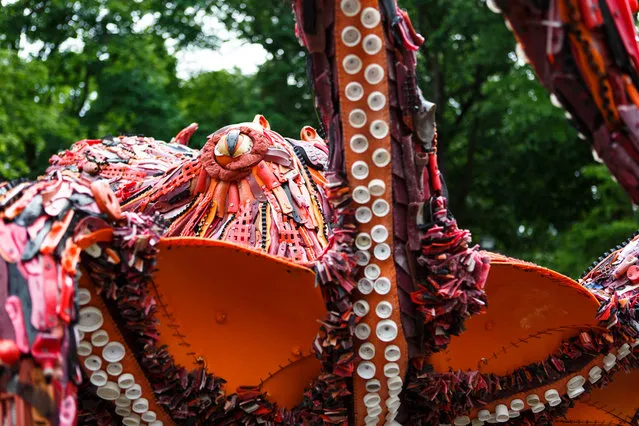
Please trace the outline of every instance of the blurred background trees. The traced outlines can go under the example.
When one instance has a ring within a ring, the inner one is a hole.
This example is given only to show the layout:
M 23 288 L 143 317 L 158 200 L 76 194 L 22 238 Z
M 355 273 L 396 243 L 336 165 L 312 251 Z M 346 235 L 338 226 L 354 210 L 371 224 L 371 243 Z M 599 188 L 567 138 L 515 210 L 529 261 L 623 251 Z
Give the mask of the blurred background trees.
M 0 12 L 0 177 L 36 176 L 46 168 L 48 158 L 74 141 L 109 134 L 144 134 L 168 140 L 193 120 L 201 124 L 192 145 L 201 146 L 210 132 L 226 124 L 251 119 L 257 113 L 265 114 L 276 131 L 295 138 L 304 124 L 318 125 L 306 72 L 305 55 L 295 37 L 293 17 L 287 0 L 41 0 L 2 0 Z M 437 103 L 440 147 L 454 215 L 484 247 L 545 265 L 575 277 L 600 253 L 617 244 L 637 228 L 637 212 L 603 166 L 593 161 L 587 142 L 580 141 L 559 110 L 551 106 L 546 91 L 537 83 L 530 68 L 516 59 L 513 39 L 500 17 L 489 12 L 482 0 L 401 0 L 400 5 L 408 10 L 417 29 L 427 38 L 419 57 L 420 84 L 428 98 Z M 209 52 L 220 48 L 229 36 L 262 46 L 264 55 L 256 72 L 225 66 L 226 56 L 209 71 L 181 75 L 177 69 L 183 52 Z M 212 19 L 225 30 L 219 33 L 206 26 Z

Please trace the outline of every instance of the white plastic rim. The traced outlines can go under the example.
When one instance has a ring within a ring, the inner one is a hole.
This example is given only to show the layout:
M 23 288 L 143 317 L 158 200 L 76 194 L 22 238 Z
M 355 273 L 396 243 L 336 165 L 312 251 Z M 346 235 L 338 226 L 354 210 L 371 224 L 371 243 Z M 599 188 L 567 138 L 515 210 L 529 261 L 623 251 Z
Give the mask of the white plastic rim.
M 581 387 L 585 384 L 586 380 L 583 376 L 579 375 L 577 375 L 569 380 L 567 383 L 567 387 L 569 391 L 570 390 L 577 389 Z
M 367 139 L 364 135 L 360 134 L 357 134 L 350 138 L 350 146 L 352 151 L 356 153 L 364 153 L 368 148 L 369 144 Z
M 91 294 L 89 290 L 85 288 L 79 288 L 78 291 L 78 302 L 80 306 L 83 306 L 89 303 L 91 299 Z
M 595 366 L 590 369 L 589 374 L 590 377 L 596 377 L 601 376 L 602 372 L 602 370 L 599 366 Z
M 375 417 L 379 416 L 382 412 L 382 409 L 380 405 L 376 405 L 378 406 L 370 407 L 367 410 L 368 415 L 371 416 Z
M 384 342 L 391 342 L 396 338 L 398 333 L 398 329 L 397 325 L 394 321 L 390 320 L 383 320 L 377 323 L 376 330 L 376 334 L 379 339 Z
M 366 295 L 370 294 L 373 290 L 373 284 L 369 279 L 365 278 L 361 278 L 358 282 L 357 287 L 361 294 Z
M 361 109 L 353 109 L 349 114 L 349 124 L 354 128 L 363 128 L 367 121 L 367 116 L 365 112 Z
M 393 389 L 389 388 L 389 395 L 393 396 L 397 396 L 401 393 L 401 389 Z M 391 380 L 392 378 L 389 378 L 389 382 Z
M 509 413 L 508 408 L 506 405 L 502 404 L 498 404 L 496 407 L 495 412 L 495 417 L 497 421 L 498 422 L 502 423 L 508 421 L 509 417 Z
M 611 369 L 616 363 L 616 358 L 614 354 L 610 353 L 603 358 L 604 367 L 607 371 Z
M 389 245 L 385 243 L 381 244 L 379 244 L 375 246 L 374 251 L 374 257 L 378 260 L 383 261 L 388 259 L 389 258 L 391 254 L 391 250 Z
M 515 411 L 519 411 L 525 408 L 525 405 L 523 400 L 519 399 L 515 399 L 511 401 L 510 405 L 511 409 Z
M 369 107 L 372 111 L 379 111 L 383 109 L 386 104 L 386 97 L 380 92 L 374 92 L 369 95 L 367 99 L 367 103 Z
M 143 421 L 150 422 L 152 422 L 156 420 L 157 416 L 155 412 L 153 411 L 148 411 L 144 413 L 143 413 L 141 417 Z
M 389 129 L 388 125 L 385 121 L 381 120 L 375 120 L 370 127 L 370 131 L 373 136 L 377 139 L 382 139 L 386 137 L 389 133 Z M 386 161 L 386 157 L 379 157 L 375 163 L 378 167 L 383 167 L 390 162 L 390 154 L 388 154 L 388 158 Z M 373 159 L 376 158 L 374 153 Z
M 120 416 L 124 417 L 132 415 L 131 414 L 131 409 L 127 407 L 116 407 L 115 409 L 115 413 Z
M 124 418 L 123 417 L 122 424 L 125 426 L 138 426 L 140 423 L 140 416 L 133 414 Z
M 139 384 L 135 384 L 129 388 L 125 390 L 125 396 L 129 399 L 134 400 L 140 398 L 142 394 L 141 387 Z
M 371 333 L 371 329 L 369 325 L 364 323 L 359 323 L 355 328 L 354 333 L 357 338 L 361 340 L 365 340 L 369 337 Z
M 478 413 L 478 419 L 483 422 L 484 422 L 490 419 L 491 415 L 490 411 L 488 410 L 480 410 Z
M 340 6 L 343 14 L 349 17 L 351 17 L 356 15 L 360 12 L 361 6 L 360 1 L 358 0 L 342 0 Z
M 80 356 L 87 356 L 91 354 L 92 350 L 92 346 L 89 342 L 85 341 L 81 341 L 78 345 L 77 351 Z
M 379 422 L 379 417 L 378 415 L 376 416 L 367 415 L 364 420 L 365 424 L 365 426 L 377 426 Z
M 391 280 L 386 277 L 381 277 L 376 280 L 375 281 L 374 285 L 374 289 L 376 293 L 381 295 L 385 295 L 389 293 L 391 286 L 391 282 L 389 281 Z
M 381 388 L 381 384 L 379 380 L 375 379 L 371 379 L 366 382 L 365 387 L 368 393 L 369 392 L 378 392 Z
M 536 414 L 537 413 L 544 411 L 545 407 L 546 406 L 542 403 L 535 404 L 537 405 L 532 406 L 531 411 Z
M 375 376 L 375 372 L 376 370 L 375 366 L 372 362 L 368 361 L 365 361 L 360 363 L 357 367 L 357 372 L 358 374 L 361 378 L 366 380 L 371 379 Z
M 100 371 L 95 371 L 90 377 L 90 381 L 94 386 L 99 387 L 106 385 L 108 381 L 108 377 L 105 371 L 99 370 Z
M 348 100 L 353 101 L 359 101 L 364 95 L 364 90 L 361 84 L 356 82 L 348 83 L 345 89 L 345 95 Z
M 106 370 L 109 375 L 115 376 L 119 376 L 122 372 L 123 371 L 123 367 L 121 363 L 111 363 L 107 365 Z
M 93 346 L 98 347 L 102 347 L 106 345 L 108 343 L 109 339 L 108 334 L 106 331 L 102 330 L 97 330 L 99 331 L 94 332 L 91 337 L 91 342 Z
M 520 416 L 520 412 L 518 411 L 509 410 L 509 417 L 512 418 L 516 418 Z
M 366 407 L 369 408 L 375 407 L 381 403 L 381 398 L 378 394 L 374 393 L 369 393 L 364 396 L 363 401 Z
M 372 241 L 371 236 L 367 233 L 363 232 L 358 234 L 355 240 L 355 244 L 358 249 L 361 250 L 368 250 L 372 245 Z
M 371 209 L 367 207 L 363 206 L 357 208 L 355 213 L 355 217 L 358 222 L 363 224 L 368 223 L 372 220 L 373 214 Z
M 121 343 L 117 342 L 109 342 L 103 349 L 102 353 L 102 357 L 107 361 L 112 363 L 113 362 L 117 362 L 123 359 L 125 355 L 125 347 Z
M 377 243 L 381 243 L 385 242 L 388 238 L 389 234 L 387 228 L 383 225 L 375 225 L 371 230 L 371 237 L 373 241 Z
M 354 47 L 360 42 L 361 38 L 361 33 L 356 27 L 352 26 L 348 26 L 343 29 L 341 36 L 342 41 L 346 46 L 350 47 Z
M 371 280 L 375 280 L 380 277 L 381 271 L 381 270 L 379 266 L 375 264 L 368 264 L 364 269 L 364 273 L 365 277 Z
M 89 306 L 84 308 L 80 309 L 78 317 L 79 317 L 78 323 L 76 327 L 81 331 L 86 332 L 93 332 L 97 330 L 102 326 L 104 321 L 102 313 L 97 308 Z
M 369 342 L 368 342 L 361 345 L 358 352 L 360 357 L 365 360 L 371 360 L 375 355 L 375 348 L 373 344 Z
M 454 419 L 454 425 L 457 426 L 465 426 L 471 423 L 471 421 L 469 417 L 467 416 L 461 416 Z
M 362 180 L 367 178 L 369 174 L 369 168 L 365 161 L 358 160 L 353 163 L 351 167 L 351 173 L 353 177 L 359 180 Z
M 364 204 L 369 202 L 371 198 L 370 192 L 369 191 L 367 187 L 361 185 L 354 188 L 352 196 L 354 201 L 360 204 Z M 373 210 L 373 213 L 375 213 L 375 210 Z
M 85 359 L 84 364 L 85 368 L 90 371 L 97 371 L 101 368 L 102 364 L 102 359 L 99 357 L 95 355 L 91 355 Z
M 358 56 L 353 54 L 348 54 L 344 59 L 342 64 L 344 69 L 348 74 L 353 75 L 359 72 L 362 68 L 362 61 Z
M 130 407 L 131 405 L 131 400 L 125 396 L 123 395 L 121 396 L 119 396 L 115 401 L 115 406 L 118 407 Z
M 383 195 L 386 189 L 386 185 L 384 181 L 380 179 L 372 179 L 368 184 L 368 188 L 372 196 L 379 196 Z
M 369 263 L 371 256 L 369 252 L 365 250 L 358 250 L 355 254 L 356 263 L 360 266 L 365 266 Z
M 365 300 L 357 300 L 353 305 L 353 311 L 357 316 L 362 317 L 368 314 L 370 307 L 367 301 Z
M 402 377 L 396 376 L 388 379 L 388 386 L 389 390 L 401 390 L 403 385 L 403 382 L 401 378 Z
M 371 64 L 366 67 L 364 75 L 365 79 L 368 83 L 373 85 L 378 84 L 383 80 L 385 73 L 383 68 L 378 64 Z M 361 69 L 361 63 L 360 66 Z
M 584 393 L 586 388 L 580 387 L 579 388 L 571 389 L 568 390 L 568 397 L 572 399 L 574 399 L 578 397 Z
M 392 314 L 393 308 L 391 303 L 387 301 L 382 301 L 377 304 L 375 311 L 376 315 L 380 318 L 385 319 L 389 318 Z
M 389 164 L 391 160 L 391 156 L 388 150 L 382 148 L 378 148 L 380 149 L 375 150 L 372 156 L 372 160 L 377 167 L 385 167 Z M 378 122 L 379 122 L 386 126 L 386 123 L 380 120 L 378 120 L 373 123 L 372 127 Z
M 528 405 L 532 407 L 540 403 L 540 399 L 538 395 L 534 394 L 531 394 L 526 397 L 526 401 L 528 404 Z
M 130 407 L 131 403 L 131 401 L 127 398 L 124 396 L 119 396 L 115 401 L 115 405 L 118 407 Z
M 384 375 L 387 377 L 391 377 L 398 376 L 400 372 L 400 369 L 397 363 L 392 362 L 390 363 L 386 363 L 384 366 Z
M 391 345 L 386 347 L 384 352 L 386 361 L 394 362 L 399 360 L 401 356 L 401 352 L 399 347 L 395 345 Z M 390 389 L 390 380 L 388 384 L 388 385 Z
M 370 34 L 363 38 L 363 48 L 366 53 L 370 55 L 374 55 L 380 52 L 381 48 L 382 50 L 383 43 L 380 37 L 374 34 Z
M 563 106 L 556 95 L 553 93 L 551 93 L 550 97 L 550 101 L 553 106 L 557 108 L 563 108 Z
M 390 396 L 390 397 L 386 399 L 385 404 L 389 409 L 390 411 L 395 412 L 399 408 L 400 404 L 400 399 L 396 396 Z
M 552 407 L 554 407 L 562 403 L 562 402 L 561 398 L 556 398 L 558 399 L 555 399 L 548 401 L 548 405 Z
M 149 403 L 147 399 L 145 398 L 140 398 L 134 401 L 133 402 L 132 407 L 133 411 L 139 414 L 141 414 L 147 411 L 149 407 Z
M 372 207 L 372 211 L 374 215 L 378 217 L 382 217 L 386 216 L 389 212 L 390 210 L 390 206 L 388 202 L 382 199 L 378 199 L 373 202 Z M 370 197 L 370 192 L 369 194 L 369 199 Z
M 120 390 L 117 384 L 110 381 L 105 384 L 96 390 L 96 394 L 102 399 L 106 400 L 115 401 L 120 395 Z
M 155 421 L 149 424 L 148 426 L 163 426 L 163 422 L 158 420 L 159 421 Z
M 366 28 L 371 29 L 378 25 L 381 19 L 380 14 L 378 10 L 372 7 L 366 7 L 362 12 L 361 19 L 362 25 Z
M 544 398 L 548 401 L 551 401 L 561 397 L 556 389 L 548 389 L 544 394 Z
M 125 373 L 118 377 L 118 385 L 120 389 L 127 389 L 131 387 L 135 384 L 135 380 L 133 375 L 129 373 Z

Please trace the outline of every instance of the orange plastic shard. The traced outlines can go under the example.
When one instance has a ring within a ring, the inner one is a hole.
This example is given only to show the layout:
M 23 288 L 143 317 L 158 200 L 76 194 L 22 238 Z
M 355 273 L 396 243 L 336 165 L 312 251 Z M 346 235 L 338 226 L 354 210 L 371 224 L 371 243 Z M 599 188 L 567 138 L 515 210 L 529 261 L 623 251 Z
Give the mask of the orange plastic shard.
M 596 314 L 599 305 L 594 296 L 572 279 L 550 270 L 526 262 L 491 254 L 491 267 L 486 286 L 486 292 L 489 304 L 486 313 L 472 317 L 466 321 L 466 331 L 452 339 L 447 349 L 430 357 L 430 361 L 438 372 L 465 370 L 478 370 L 483 373 L 506 375 L 518 368 L 534 362 L 540 362 L 560 348 L 561 342 L 578 334 L 580 330 L 597 328 Z
M 320 289 L 315 287 L 315 277 L 311 270 L 276 257 L 225 242 L 180 237 L 162 239 L 159 244 L 158 269 L 154 276 L 159 308 L 158 313 L 160 337 L 159 344 L 166 344 L 178 364 L 191 368 L 197 359 L 202 359 L 211 373 L 226 380 L 226 393 L 234 393 L 239 386 L 262 386 L 270 400 L 286 407 L 292 407 L 301 401 L 304 389 L 320 372 L 321 364 L 310 352 L 319 328 L 318 320 L 323 319 L 326 312 Z

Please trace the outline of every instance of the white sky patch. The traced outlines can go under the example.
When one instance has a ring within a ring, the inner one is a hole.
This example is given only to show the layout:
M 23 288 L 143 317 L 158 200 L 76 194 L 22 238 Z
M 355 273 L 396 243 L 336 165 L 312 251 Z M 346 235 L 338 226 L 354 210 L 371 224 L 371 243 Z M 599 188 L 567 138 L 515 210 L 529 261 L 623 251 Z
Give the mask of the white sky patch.
M 178 61 L 177 68 L 177 76 L 182 79 L 187 79 L 191 76 L 202 72 L 239 69 L 244 74 L 254 74 L 267 59 L 267 52 L 260 44 L 252 44 L 238 38 L 236 34 L 229 32 L 217 18 L 211 15 L 200 14 L 195 18 L 201 21 L 204 35 L 215 36 L 222 41 L 218 49 L 187 48 L 177 53 L 176 57 Z
M 133 26 L 133 31 L 138 33 L 142 32 L 156 23 L 159 16 L 159 13 L 156 12 L 156 15 L 149 13 L 145 14 L 140 18 L 136 20 Z
M 66 52 L 68 51 L 79 54 L 82 53 L 85 43 L 79 38 L 69 38 L 61 43 L 59 48 L 61 52 Z
M 259 44 L 250 44 L 238 39 L 225 41 L 218 50 L 206 49 L 186 49 L 180 52 L 176 56 L 178 61 L 177 66 L 177 76 L 182 79 L 187 79 L 191 76 L 202 72 L 213 71 L 226 70 L 230 71 L 237 67 L 244 74 L 254 74 L 266 60 L 267 54 L 266 50 Z

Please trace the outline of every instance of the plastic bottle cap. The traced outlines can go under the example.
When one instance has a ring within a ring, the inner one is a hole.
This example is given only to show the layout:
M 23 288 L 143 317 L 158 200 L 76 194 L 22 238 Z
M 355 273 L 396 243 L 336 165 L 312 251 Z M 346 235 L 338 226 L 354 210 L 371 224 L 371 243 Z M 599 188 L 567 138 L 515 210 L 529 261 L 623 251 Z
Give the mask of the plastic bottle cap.
M 361 5 L 359 0 L 342 0 L 340 5 L 341 9 L 344 14 L 345 15 L 349 17 L 355 16 L 360 11 Z
M 363 10 L 361 17 L 361 21 L 363 26 L 369 29 L 373 28 L 378 25 L 381 19 L 380 14 L 378 10 L 372 7 L 368 7 Z
M 367 380 L 373 378 L 375 374 L 375 370 L 376 370 L 375 366 L 372 362 L 368 361 L 365 361 L 360 363 L 357 367 L 357 372 L 360 377 Z
M 342 41 L 346 46 L 350 47 L 354 47 L 360 42 L 361 38 L 361 33 L 356 27 L 352 26 L 348 26 L 343 29 L 341 36 Z
M 369 145 L 368 141 L 364 135 L 358 134 L 352 137 L 350 141 L 350 146 L 354 153 L 363 153 L 367 150 Z

